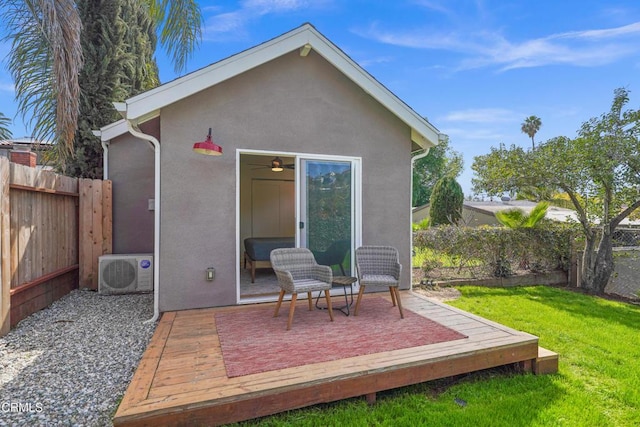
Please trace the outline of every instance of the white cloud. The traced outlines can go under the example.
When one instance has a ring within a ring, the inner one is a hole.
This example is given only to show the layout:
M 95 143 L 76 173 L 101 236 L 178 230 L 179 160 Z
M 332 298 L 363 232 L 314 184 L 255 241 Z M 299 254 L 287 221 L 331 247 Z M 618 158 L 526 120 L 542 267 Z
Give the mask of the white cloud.
M 203 36 L 204 40 L 219 41 L 226 41 L 236 39 L 245 39 L 248 35 L 248 25 L 263 16 L 269 14 L 287 13 L 300 10 L 317 9 L 323 8 L 330 4 L 332 0 L 245 0 L 240 3 L 240 8 L 230 12 L 220 13 L 207 18 Z
M 577 66 L 597 66 L 610 63 L 638 52 L 640 44 L 640 22 L 613 28 L 567 32 L 517 42 L 511 41 L 498 32 L 485 31 L 472 33 L 458 32 L 435 32 L 426 28 L 409 31 L 393 31 L 380 28 L 378 23 L 372 23 L 368 29 L 355 32 L 360 35 L 386 44 L 421 49 L 445 50 L 460 53 L 463 57 L 457 69 L 467 69 L 491 66 L 496 66 L 503 70 L 558 64 L 565 64 Z
M 452 11 L 447 7 L 436 1 L 430 0 L 414 0 L 414 3 L 420 6 L 424 7 L 433 11 L 441 13 L 447 15 L 451 15 Z
M 502 123 L 511 122 L 519 120 L 520 115 L 510 110 L 498 108 L 483 108 L 481 109 L 470 109 L 454 111 L 450 112 L 444 116 L 438 118 L 437 121 L 450 122 L 483 123 Z
M 592 30 L 568 32 L 554 35 L 547 37 L 550 39 L 587 39 L 596 40 L 614 38 L 629 35 L 640 34 L 640 22 L 635 23 L 619 27 L 607 29 Z
M 207 19 L 205 25 L 203 32 L 203 39 L 207 40 L 224 41 L 230 39 L 242 39 L 246 37 L 245 26 L 247 22 L 247 17 L 239 12 L 230 12 L 216 15 Z
M 5 92 L 9 92 L 14 93 L 15 91 L 15 87 L 13 84 L 9 83 L 0 83 L 0 91 Z
M 359 65 L 366 68 L 367 67 L 372 65 L 379 64 L 389 63 L 394 61 L 394 58 L 390 56 L 379 56 L 381 57 L 376 57 L 361 59 L 357 61 Z
M 260 15 L 263 15 L 269 13 L 275 13 L 301 9 L 313 6 L 315 2 L 304 0 L 246 0 L 240 3 L 243 10 L 251 11 Z
M 498 143 L 500 141 L 505 139 L 505 134 L 494 129 L 486 128 L 476 128 L 472 129 L 456 128 L 442 128 L 441 132 L 447 135 L 457 144 L 473 142 L 474 146 L 476 141 L 489 141 L 493 143 Z

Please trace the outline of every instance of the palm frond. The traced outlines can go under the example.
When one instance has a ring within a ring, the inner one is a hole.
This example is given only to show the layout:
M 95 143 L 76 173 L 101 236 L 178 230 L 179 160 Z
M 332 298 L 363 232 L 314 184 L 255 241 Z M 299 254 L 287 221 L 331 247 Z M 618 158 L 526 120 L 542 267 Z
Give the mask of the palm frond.
M 185 70 L 187 61 L 202 37 L 202 27 L 203 19 L 200 8 L 196 0 L 158 0 L 156 1 L 151 1 L 149 6 L 150 14 L 156 21 L 156 25 L 160 31 L 160 42 L 169 55 L 173 62 L 175 71 L 179 73 Z
M 499 223 L 508 228 L 514 229 L 521 228 L 534 228 L 545 216 L 549 206 L 549 202 L 544 201 L 539 203 L 532 209 L 531 213 L 527 214 L 521 209 L 515 208 L 496 212 L 495 216 Z
M 4 114 L 0 112 L 0 140 L 4 140 L 12 138 L 12 134 L 8 127 L 12 123 L 11 119 L 7 118 Z
M 530 214 L 528 215 L 524 225 L 525 228 L 533 228 L 545 217 L 550 204 L 546 201 L 542 201 L 537 204 L 532 210 Z
M 508 228 L 514 229 L 522 227 L 524 220 L 526 215 L 523 210 L 515 208 L 496 212 L 495 215 L 496 219 L 503 225 Z
M 33 130 L 33 135 L 39 139 L 55 139 L 57 148 L 62 158 L 72 155 L 73 139 L 77 124 L 80 91 L 78 77 L 82 64 L 82 52 L 80 44 L 81 23 L 73 0 L 10 0 L 5 6 L 2 16 L 6 19 L 8 36 L 12 43 L 8 66 L 14 80 L 19 111 Z

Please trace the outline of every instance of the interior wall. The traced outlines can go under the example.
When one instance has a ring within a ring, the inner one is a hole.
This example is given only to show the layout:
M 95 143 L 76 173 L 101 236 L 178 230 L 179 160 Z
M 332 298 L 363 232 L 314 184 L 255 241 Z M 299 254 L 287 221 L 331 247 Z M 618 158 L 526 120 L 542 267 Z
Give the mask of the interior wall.
M 305 58 L 295 51 L 242 74 L 167 107 L 162 110 L 162 153 L 161 282 L 160 307 L 161 311 L 237 304 L 236 273 L 237 251 L 233 249 L 236 242 L 236 150 L 262 150 L 274 153 L 289 152 L 362 157 L 363 244 L 383 244 L 397 247 L 404 267 L 403 288 L 410 287 L 410 213 L 411 209 L 410 128 L 313 51 Z M 217 157 L 199 155 L 191 150 L 191 141 L 200 141 L 209 126 L 213 128 L 213 140 L 223 147 L 224 155 Z M 212 283 L 205 280 L 206 267 L 216 267 L 216 278 Z
M 294 197 L 295 191 L 293 181 L 252 179 L 251 184 L 251 236 L 256 237 L 291 237 L 295 236 L 295 229 L 294 225 L 295 217 L 295 201 Z
M 261 167 L 256 165 L 269 165 L 274 156 L 266 156 L 250 154 L 241 154 L 240 161 L 240 226 L 239 259 L 242 263 L 243 243 L 245 238 L 252 237 L 295 237 L 295 231 L 295 174 L 294 170 L 285 168 L 282 172 L 273 172 L 269 167 Z M 272 212 L 267 209 L 254 211 L 253 207 L 254 191 L 253 184 L 257 181 L 275 184 L 272 192 L 264 196 L 278 199 L 278 212 Z M 264 223 L 279 224 L 271 230 L 254 230 L 254 223 L 256 215 L 265 217 Z M 288 183 L 291 194 L 280 194 L 284 191 L 290 191 L 282 188 L 283 183 Z M 294 159 L 281 156 L 285 164 L 293 163 Z

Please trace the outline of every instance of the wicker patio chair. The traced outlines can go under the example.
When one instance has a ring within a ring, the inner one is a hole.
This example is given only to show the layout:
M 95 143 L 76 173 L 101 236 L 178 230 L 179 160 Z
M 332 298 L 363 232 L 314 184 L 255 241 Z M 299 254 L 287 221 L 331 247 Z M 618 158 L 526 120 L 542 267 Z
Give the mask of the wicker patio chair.
M 278 279 L 281 289 L 275 310 L 274 317 L 278 315 L 285 293 L 291 293 L 292 295 L 287 326 L 287 330 L 291 329 L 297 296 L 301 292 L 306 292 L 308 296 L 309 310 L 313 310 L 312 291 L 324 291 L 330 318 L 333 322 L 333 313 L 331 302 L 330 292 L 332 285 L 332 272 L 329 266 L 318 265 L 311 251 L 305 248 L 281 248 L 272 250 L 270 256 L 271 263 Z
M 357 316 L 359 311 L 361 300 L 366 287 L 369 286 L 383 286 L 388 287 L 390 292 L 393 306 L 397 305 L 400 312 L 401 318 L 404 318 L 403 310 L 398 287 L 399 287 L 400 275 L 402 267 L 400 263 L 397 249 L 389 246 L 363 246 L 355 250 L 355 257 L 357 273 L 360 288 L 356 304 L 354 315 Z

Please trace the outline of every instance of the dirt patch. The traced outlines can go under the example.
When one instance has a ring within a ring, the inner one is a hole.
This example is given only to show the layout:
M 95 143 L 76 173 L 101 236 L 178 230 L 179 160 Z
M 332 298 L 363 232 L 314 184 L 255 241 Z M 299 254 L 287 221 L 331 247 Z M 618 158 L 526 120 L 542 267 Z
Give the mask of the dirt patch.
M 456 288 L 447 286 L 440 286 L 432 282 L 429 284 L 422 283 L 424 276 L 423 270 L 415 267 L 412 271 L 412 288 L 413 292 L 423 295 L 441 302 L 451 301 L 459 298 L 462 294 Z
M 431 286 L 413 285 L 413 292 L 417 293 L 436 300 L 442 302 L 450 301 L 458 299 L 461 295 L 460 291 L 453 287 L 441 287 L 437 285 Z

